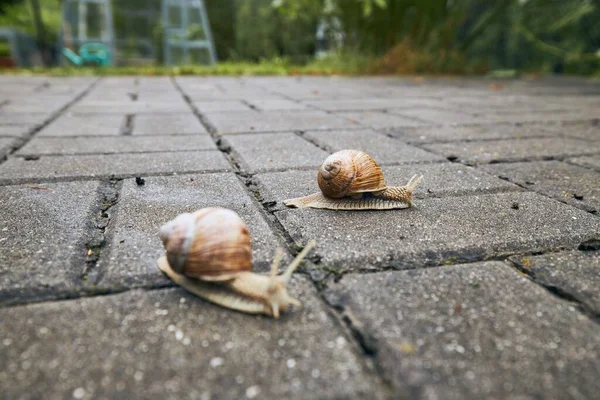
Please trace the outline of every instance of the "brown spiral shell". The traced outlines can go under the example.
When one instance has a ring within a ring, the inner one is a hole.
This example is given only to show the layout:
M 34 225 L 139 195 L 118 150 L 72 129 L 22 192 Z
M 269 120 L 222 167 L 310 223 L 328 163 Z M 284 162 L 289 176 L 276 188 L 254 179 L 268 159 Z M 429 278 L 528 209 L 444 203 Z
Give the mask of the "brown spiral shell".
M 319 169 L 317 178 L 319 186 L 323 195 L 332 198 L 339 198 L 365 192 L 374 192 L 386 189 L 386 186 L 382 171 L 377 162 L 367 154 L 361 151 L 355 150 L 342 150 L 331 155 L 327 158 Z
M 209 281 L 223 281 L 233 279 L 239 272 L 252 272 L 250 235 L 247 227 L 235 212 L 227 209 L 216 207 L 202 209 L 193 213 L 183 213 L 160 228 L 160 236 L 166 250 L 166 255 L 170 266 L 177 272 L 189 277 Z

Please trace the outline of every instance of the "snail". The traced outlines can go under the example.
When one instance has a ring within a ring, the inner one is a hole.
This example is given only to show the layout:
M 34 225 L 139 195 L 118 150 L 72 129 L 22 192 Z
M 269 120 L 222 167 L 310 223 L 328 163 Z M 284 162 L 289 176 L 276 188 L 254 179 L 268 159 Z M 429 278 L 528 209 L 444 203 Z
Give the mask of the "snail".
M 414 189 L 422 180 L 422 176 L 414 175 L 405 186 L 397 187 L 388 187 L 385 182 L 382 171 L 377 162 L 366 153 L 356 150 L 343 150 L 332 154 L 326 159 L 319 169 L 317 179 L 321 192 L 298 198 L 284 200 L 284 204 L 290 207 L 341 210 L 381 210 L 409 208 L 413 206 L 412 194 Z
M 177 284 L 192 293 L 209 301 L 228 308 L 248 313 L 262 313 L 278 319 L 280 312 L 292 305 L 301 306 L 300 302 L 287 293 L 286 286 L 295 270 L 308 253 L 316 245 L 314 241 L 309 242 L 282 274 L 277 275 L 279 265 L 284 251 L 278 248 L 274 258 L 270 275 L 252 273 L 250 233 L 246 225 L 234 211 L 218 207 L 212 207 L 180 215 L 160 228 L 160 237 L 166 250 L 166 255 L 157 260 L 158 268 Z

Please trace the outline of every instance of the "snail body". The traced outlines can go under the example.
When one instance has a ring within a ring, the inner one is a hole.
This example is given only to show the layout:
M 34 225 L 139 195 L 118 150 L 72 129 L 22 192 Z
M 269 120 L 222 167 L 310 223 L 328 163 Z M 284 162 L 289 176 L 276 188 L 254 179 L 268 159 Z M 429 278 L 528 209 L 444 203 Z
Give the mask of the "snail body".
M 167 253 L 157 261 L 159 269 L 177 284 L 192 293 L 207 300 L 225 307 L 248 313 L 262 313 L 278 319 L 280 312 L 292 305 L 302 305 L 299 301 L 287 293 L 286 286 L 295 270 L 307 254 L 315 245 L 314 241 L 309 242 L 301 252 L 281 275 L 277 275 L 282 253 L 280 249 L 276 252 L 270 275 L 252 273 L 250 234 L 247 227 L 235 212 L 223 208 L 214 207 L 180 215 L 160 228 L 160 236 Z
M 377 162 L 366 153 L 356 150 L 343 150 L 330 155 L 320 167 L 317 176 L 317 181 L 321 192 L 298 198 L 284 200 L 284 204 L 291 207 L 306 208 L 314 208 L 338 210 L 381 210 L 409 208 L 413 206 L 412 195 L 414 188 L 422 181 L 422 176 L 414 175 L 405 186 L 395 187 L 387 187 L 382 171 Z

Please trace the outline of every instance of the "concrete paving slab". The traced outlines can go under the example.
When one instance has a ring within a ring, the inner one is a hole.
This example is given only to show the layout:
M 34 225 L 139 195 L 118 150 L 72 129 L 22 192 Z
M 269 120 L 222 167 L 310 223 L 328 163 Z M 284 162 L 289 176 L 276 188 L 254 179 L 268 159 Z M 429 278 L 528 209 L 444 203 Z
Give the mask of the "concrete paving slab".
M 293 101 L 285 99 L 254 99 L 249 101 L 249 103 L 256 107 L 259 110 L 267 111 L 280 110 L 307 110 L 311 108 L 297 101 Z
M 88 218 L 91 221 L 92 206 L 96 199 L 97 182 L 73 182 L 69 183 L 52 183 L 40 185 L 28 185 L 0 187 L 0 202 L 2 209 L 0 216 L 0 251 L 2 262 L 0 262 L 0 304 L 23 299 L 34 298 L 60 292 L 76 292 L 84 265 L 85 255 L 85 239 Z
M 13 158 L 0 165 L 0 184 L 20 183 L 26 181 L 49 181 L 63 179 L 103 178 L 141 176 L 159 174 L 171 174 L 197 172 L 225 171 L 230 169 L 230 165 L 219 151 L 190 151 L 175 154 L 171 152 L 153 153 L 62 156 L 44 156 L 34 160 L 27 160 L 20 158 Z
M 26 126 L 20 125 L 8 125 L 4 126 L 0 126 L 0 138 L 5 137 L 24 137 L 28 136 L 34 127 L 33 125 L 29 126 L 25 125 Z
M 219 101 L 197 101 L 193 102 L 194 107 L 201 113 L 209 112 L 222 111 L 249 111 L 253 109 L 247 104 L 239 100 L 221 100 Z
M 120 112 L 112 115 L 91 115 L 81 116 L 70 113 L 62 115 L 40 131 L 36 136 L 51 136 L 62 137 L 66 136 L 70 137 L 77 136 L 118 136 L 125 128 L 126 116 Z
M 560 248 L 568 249 L 577 247 L 583 241 L 595 238 L 600 227 L 600 219 L 586 212 L 534 193 L 520 193 L 516 192 L 454 197 L 432 198 L 419 200 L 414 208 L 396 211 L 371 211 L 339 212 L 327 210 L 303 209 L 289 209 L 276 212 L 277 217 L 293 240 L 303 241 L 313 238 L 320 244 L 315 251 L 322 257 L 322 263 L 339 271 L 381 268 L 410 268 L 480 260 L 518 252 L 540 252 Z
M 154 399 L 177 398 L 204 399 L 228 398 L 233 399 L 271 398 L 302 399 L 308 397 L 320 399 L 341 398 L 382 398 L 381 386 L 366 369 L 349 340 L 330 317 L 308 282 L 300 277 L 292 279 L 289 290 L 305 304 L 302 308 L 291 310 L 278 320 L 242 314 L 220 308 L 188 294 L 180 289 L 145 291 L 131 291 L 123 294 L 0 309 L 0 326 L 2 334 L 0 381 L 4 395 L 10 398 L 71 398 Z
M 264 132 L 291 131 L 318 129 L 327 129 L 352 128 L 357 126 L 345 118 L 335 115 L 328 114 L 324 112 L 315 110 L 307 111 L 300 110 L 294 111 L 284 111 L 258 112 L 254 111 L 248 112 L 213 112 L 205 114 L 209 121 L 214 125 L 218 132 L 222 134 L 239 133 Z
M 500 262 L 488 262 L 415 271 L 395 272 L 345 276 L 329 295 L 342 300 L 342 306 L 364 338 L 371 338 L 378 363 L 396 390 L 396 398 L 492 399 L 572 398 L 579 399 L 592 398 L 600 390 L 598 358 L 600 354 L 600 338 L 597 325 L 566 302 L 562 301 Z
M 390 131 L 390 134 L 412 144 L 459 141 L 465 141 L 484 140 L 513 138 L 518 139 L 522 138 L 537 137 L 558 136 L 557 132 L 547 131 L 543 125 L 539 124 L 489 124 L 487 125 L 472 125 L 456 126 L 448 125 L 432 127 L 412 128 L 403 128 Z
M 47 137 L 35 138 L 15 154 L 21 156 L 53 155 L 100 154 L 125 153 L 143 153 L 204 150 L 216 150 L 217 148 L 210 136 L 206 135 L 184 136 L 173 135 L 169 136 L 137 136 L 99 137 L 75 137 L 71 138 Z
M 21 140 L 17 138 L 4 137 L 0 137 L 0 160 L 4 159 L 9 153 L 21 143 Z
M 133 135 L 159 135 L 182 134 L 206 134 L 207 132 L 196 116 L 188 110 L 188 112 L 179 114 L 159 115 L 136 115 L 134 119 Z
M 347 118 L 356 123 L 355 128 L 363 126 L 364 127 L 369 127 L 375 129 L 389 129 L 397 127 L 414 127 L 428 125 L 427 123 L 414 119 L 373 110 L 373 111 L 336 112 L 337 115 Z
M 376 110 L 385 110 L 393 108 L 406 107 L 422 107 L 443 104 L 439 99 L 422 97 L 422 98 L 415 97 L 411 98 L 367 98 L 355 99 L 333 100 L 315 100 L 306 102 L 309 106 L 329 111 L 353 111 Z
M 512 139 L 488 141 L 479 141 L 455 143 L 444 143 L 424 144 L 422 147 L 435 153 L 443 155 L 449 159 L 455 160 L 469 164 L 479 164 L 503 162 L 541 160 L 551 158 L 561 158 L 578 155 L 600 153 L 600 148 L 596 148 L 584 140 L 564 138 L 525 138 L 521 139 Z
M 539 193 L 544 194 L 584 210 L 594 212 L 600 212 L 600 173 L 584 168 L 557 161 L 542 161 L 538 162 L 497 164 L 482 166 L 483 169 L 496 176 L 501 176 Z
M 600 316 L 600 252 L 571 251 L 569 252 L 549 253 L 537 256 L 520 256 L 510 257 L 512 261 L 534 278 L 536 282 L 550 288 L 554 288 L 580 302 L 593 313 Z
M 315 171 L 327 157 L 330 153 L 324 151 L 293 133 L 259 133 L 253 134 L 228 136 L 222 140 L 230 145 L 234 150 L 240 161 L 243 170 L 253 173 L 270 170 L 279 170 L 289 168 L 297 168 L 315 166 Z
M 401 141 L 386 136 L 371 130 L 368 129 L 364 130 L 317 131 L 309 131 L 303 134 L 305 137 L 328 149 L 333 152 L 345 149 L 355 149 L 363 151 L 372 156 L 379 164 L 394 163 L 428 162 L 437 161 L 445 161 L 444 158 L 432 153 L 407 144 Z
M 52 115 L 49 113 L 14 113 L 0 113 L 0 126 L 9 125 L 23 125 L 32 126 L 30 125 L 38 126 L 44 123 Z
M 481 118 L 471 113 L 442 109 L 426 108 L 420 107 L 411 109 L 405 108 L 390 109 L 388 112 L 391 114 L 416 119 L 431 124 L 441 125 L 456 124 L 472 124 L 484 122 Z
M 582 157 L 580 157 L 569 159 L 568 162 L 585 167 L 593 169 L 600 172 L 600 155 L 596 156 Z
M 489 192 L 516 191 L 522 190 L 518 187 L 504 180 L 495 178 L 486 173 L 464 165 L 449 163 L 441 164 L 422 164 L 418 165 L 382 166 L 384 177 L 388 185 L 393 186 L 405 185 L 414 174 L 422 174 L 424 178 L 415 190 L 414 197 L 419 198 L 452 196 L 458 196 Z M 283 207 L 282 200 L 308 195 L 319 191 L 317 180 L 317 167 L 313 170 L 273 172 L 259 174 L 253 177 L 260 189 L 264 202 L 276 202 Z
M 255 269 L 262 272 L 268 271 L 276 249 L 283 246 L 279 239 L 271 230 L 244 186 L 234 174 L 209 174 L 205 175 L 189 175 L 177 177 L 153 177 L 145 178 L 145 184 L 139 187 L 134 180 L 125 180 L 114 225 L 111 229 L 112 240 L 107 252 L 99 262 L 97 285 L 104 287 L 121 287 L 163 285 L 168 281 L 156 267 L 156 259 L 165 253 L 158 234 L 159 227 L 184 212 L 192 212 L 205 207 L 219 206 L 234 209 L 246 223 L 251 233 L 253 249 L 253 260 Z
M 600 119 L 595 119 L 597 120 L 584 121 L 572 123 L 566 123 L 550 124 L 545 127 L 547 130 L 570 137 L 588 140 L 595 142 L 600 142 Z

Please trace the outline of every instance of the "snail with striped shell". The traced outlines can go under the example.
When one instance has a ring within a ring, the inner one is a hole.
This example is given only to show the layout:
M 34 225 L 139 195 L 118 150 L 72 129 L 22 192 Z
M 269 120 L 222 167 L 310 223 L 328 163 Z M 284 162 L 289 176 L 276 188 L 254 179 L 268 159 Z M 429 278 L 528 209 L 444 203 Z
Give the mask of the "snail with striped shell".
M 388 187 L 385 182 L 382 171 L 377 162 L 366 153 L 356 150 L 342 150 L 330 155 L 319 168 L 317 179 L 321 192 L 298 198 L 284 200 L 284 204 L 290 207 L 341 210 L 381 210 L 409 208 L 413 206 L 412 194 L 414 189 L 422 180 L 422 176 L 414 175 L 405 186 L 395 187 Z
M 301 306 L 300 302 L 288 294 L 286 287 L 294 271 L 315 245 L 314 241 L 309 242 L 282 274 L 277 276 L 279 264 L 284 251 L 278 249 L 275 255 L 270 275 L 252 273 L 250 234 L 246 225 L 234 211 L 218 207 L 203 208 L 193 213 L 183 213 L 160 228 L 160 236 L 166 250 L 166 255 L 158 259 L 157 263 L 160 270 L 176 283 L 188 291 L 207 300 L 225 307 L 248 313 L 259 313 L 278 318 L 280 313 L 292 305 Z

